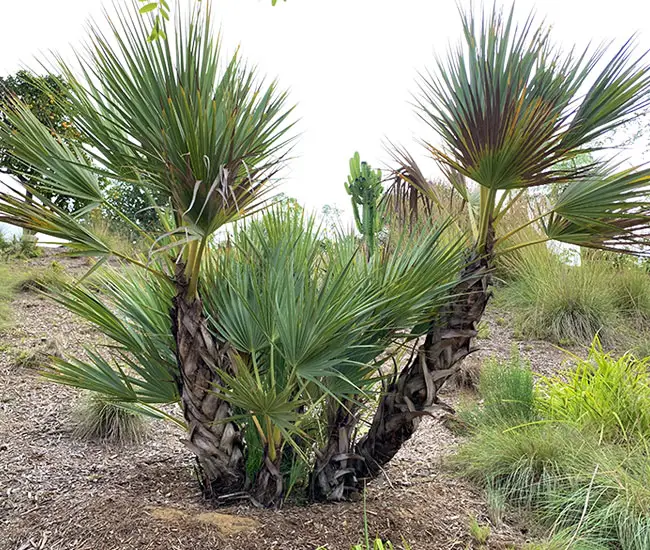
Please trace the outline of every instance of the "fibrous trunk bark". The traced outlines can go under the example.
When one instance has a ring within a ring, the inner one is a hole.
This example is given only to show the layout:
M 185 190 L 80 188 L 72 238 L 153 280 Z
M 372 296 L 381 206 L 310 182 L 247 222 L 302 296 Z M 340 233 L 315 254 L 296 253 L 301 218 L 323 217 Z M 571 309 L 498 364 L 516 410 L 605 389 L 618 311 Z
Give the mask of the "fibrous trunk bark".
M 265 453 L 263 464 L 261 466 L 255 477 L 251 491 L 251 495 L 255 502 L 260 505 L 266 507 L 277 507 L 281 506 L 284 490 L 283 476 L 280 470 L 281 454 L 274 461 Z
M 244 489 L 245 479 L 244 452 L 242 436 L 236 424 L 226 420 L 232 416 L 229 404 L 219 398 L 212 388 L 220 382 L 218 370 L 232 371 L 233 367 L 231 356 L 227 345 L 215 339 L 209 331 L 200 298 L 187 299 L 187 283 L 184 273 L 184 265 L 178 263 L 176 271 L 176 295 L 171 313 L 179 374 L 178 383 L 183 411 L 189 432 L 185 444 L 196 455 L 200 482 L 205 496 L 209 498 L 222 497 L 240 492 Z
M 319 490 L 312 493 L 315 499 L 339 500 L 358 490 L 363 481 L 377 476 L 416 430 L 423 415 L 429 414 L 434 408 L 444 407 L 438 396 L 439 391 L 448 379 L 457 372 L 463 359 L 473 351 L 472 340 L 477 334 L 477 326 L 483 315 L 490 296 L 489 287 L 491 282 L 490 267 L 492 256 L 493 240 L 491 236 L 484 252 L 473 251 L 460 275 L 460 281 L 452 291 L 449 304 L 442 309 L 413 358 L 386 388 L 370 425 L 368 433 L 355 443 L 351 442 L 345 451 L 340 447 L 341 437 L 337 433 L 331 434 L 329 447 L 333 445 L 339 454 L 329 453 L 329 460 L 315 472 L 320 474 Z M 354 420 L 343 414 L 339 430 L 350 434 Z M 338 459 L 345 456 L 345 462 Z
M 310 482 L 310 495 L 312 499 L 320 501 L 329 500 L 337 501 L 346 498 L 359 489 L 358 485 L 357 470 L 355 464 L 360 458 L 352 452 L 354 441 L 354 434 L 358 419 L 359 408 L 353 403 L 347 401 L 328 411 L 328 438 L 326 446 L 316 453 L 316 459 Z
M 461 274 L 460 281 L 452 293 L 451 301 L 440 313 L 413 359 L 401 372 L 382 397 L 368 433 L 356 444 L 356 452 L 364 459 L 359 462 L 357 475 L 361 478 L 374 477 L 380 473 L 384 465 L 393 458 L 402 446 L 414 433 L 420 421 L 421 416 L 440 403 L 438 393 L 446 381 L 458 370 L 463 359 L 473 351 L 472 340 L 477 334 L 477 326 L 483 315 L 490 296 L 489 288 L 491 280 L 490 267 L 492 255 L 492 238 L 484 253 L 473 252 Z

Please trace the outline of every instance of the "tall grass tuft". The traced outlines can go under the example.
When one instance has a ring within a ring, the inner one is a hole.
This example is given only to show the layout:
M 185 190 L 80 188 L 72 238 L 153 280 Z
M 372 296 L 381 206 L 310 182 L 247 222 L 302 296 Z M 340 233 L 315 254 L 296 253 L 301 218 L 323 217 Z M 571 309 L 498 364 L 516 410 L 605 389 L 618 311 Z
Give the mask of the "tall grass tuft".
M 566 265 L 558 256 L 547 254 L 522 255 L 512 266 L 514 279 L 501 290 L 501 299 L 506 307 L 515 310 L 517 324 L 523 336 L 545 339 L 561 344 L 590 342 L 596 333 L 607 339 L 612 329 L 617 323 L 618 312 L 617 303 L 612 292 L 612 269 L 602 262 L 590 262 L 580 266 Z
M 147 425 L 143 415 L 127 404 L 117 403 L 100 394 L 92 392 L 84 396 L 73 412 L 73 419 L 75 426 L 73 433 L 77 438 L 121 445 L 136 444 L 143 442 L 147 437 Z
M 624 266 L 615 272 L 611 287 L 616 305 L 620 312 L 629 319 L 637 320 L 641 324 L 647 323 L 650 319 L 650 274 L 646 271 L 637 266 Z
M 579 535 L 570 530 L 561 530 L 554 533 L 544 540 L 540 542 L 530 543 L 522 547 L 522 550 L 608 550 L 612 547 L 605 541 L 593 540 L 588 537 Z
M 506 362 L 493 359 L 486 360 L 479 374 L 478 391 L 481 401 L 478 407 L 471 406 L 460 410 L 459 414 L 460 420 L 473 427 L 507 424 L 525 423 L 535 419 L 535 411 L 533 381 L 533 376 L 529 362 L 522 360 L 517 347 L 513 346 L 510 357 Z
M 503 494 L 508 502 L 520 508 L 528 508 L 541 502 L 546 494 L 555 488 L 567 467 L 574 449 L 580 450 L 580 443 L 575 447 L 575 431 L 563 426 L 544 424 L 528 424 L 515 427 L 502 424 L 501 425 L 483 426 L 475 430 L 470 439 L 462 445 L 452 462 L 460 467 L 464 476 L 489 490 L 497 490 Z

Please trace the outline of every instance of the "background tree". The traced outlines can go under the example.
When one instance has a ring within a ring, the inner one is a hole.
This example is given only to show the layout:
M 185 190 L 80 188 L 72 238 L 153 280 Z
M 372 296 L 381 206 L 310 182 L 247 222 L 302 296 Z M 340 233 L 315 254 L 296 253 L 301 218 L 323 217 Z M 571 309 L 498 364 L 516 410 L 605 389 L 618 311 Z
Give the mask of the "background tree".
M 76 147 L 80 146 L 81 134 L 73 124 L 69 106 L 62 99 L 65 95 L 68 85 L 62 77 L 57 75 L 38 75 L 22 69 L 14 75 L 0 78 L 0 122 L 7 123 L 8 118 L 2 107 L 14 98 L 18 99 L 31 111 L 38 122 L 44 125 L 57 138 L 69 145 Z M 42 174 L 12 154 L 11 150 L 0 141 L 0 172 L 9 175 L 22 184 L 27 184 L 31 187 L 38 188 L 57 205 L 69 211 L 75 209 L 75 202 L 56 194 L 41 184 Z
M 83 156 L 88 163 L 92 158 L 83 150 L 83 134 L 74 124 L 73 106 L 66 98 L 70 86 L 62 76 L 53 74 L 39 75 L 22 69 L 14 75 L 0 78 L 0 121 L 8 123 L 8 115 L 3 112 L 2 105 L 7 105 L 11 99 L 17 99 L 31 111 L 39 122 L 48 128 L 54 137 L 62 142 L 77 156 Z M 151 229 L 155 227 L 160 228 L 159 216 L 155 204 L 165 205 L 169 199 L 156 190 L 146 191 L 130 183 L 118 181 L 110 181 L 102 176 L 99 181 L 101 186 L 106 188 L 106 198 L 120 211 L 140 226 Z M 47 175 L 22 161 L 0 142 L 0 171 L 17 180 L 21 185 L 37 189 L 56 205 L 70 212 L 86 207 L 89 202 L 79 199 L 66 198 L 49 187 L 47 181 Z M 113 230 L 127 232 L 129 224 L 125 224 L 123 218 L 116 216 L 112 209 L 104 209 L 102 215 L 111 225 Z M 31 193 L 27 188 L 26 193 L 27 199 L 31 198 Z

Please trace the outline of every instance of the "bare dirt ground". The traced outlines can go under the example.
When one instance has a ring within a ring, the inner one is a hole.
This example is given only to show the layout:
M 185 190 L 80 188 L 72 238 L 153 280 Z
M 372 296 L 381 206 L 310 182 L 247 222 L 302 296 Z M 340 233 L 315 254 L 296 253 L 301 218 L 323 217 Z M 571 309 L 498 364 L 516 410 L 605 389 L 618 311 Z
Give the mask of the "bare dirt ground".
M 14 302 L 14 328 L 0 335 L 0 550 L 59 549 L 116 550 L 209 548 L 215 550 L 313 550 L 324 544 L 330 550 L 346 550 L 363 535 L 363 502 L 336 505 L 286 506 L 281 511 L 259 510 L 247 504 L 214 510 L 202 499 L 193 475 L 192 458 L 181 442 L 181 430 L 160 421 L 151 422 L 150 438 L 141 445 L 118 447 L 77 440 L 72 434 L 71 410 L 80 392 L 44 381 L 35 369 L 15 365 L 18 352 L 53 344 L 65 353 L 75 353 L 98 344 L 100 335 L 54 303 L 32 292 L 22 292 Z M 486 504 L 481 492 L 456 477 L 444 463 L 459 441 L 438 419 L 426 419 L 417 434 L 392 462 L 383 477 L 370 485 L 366 501 L 370 534 L 390 539 L 401 549 L 402 537 L 415 550 L 443 550 L 479 548 L 468 533 L 469 517 L 476 516 L 480 523 L 489 523 Z M 491 355 L 507 356 L 514 343 L 539 373 L 555 372 L 566 356 L 556 348 L 544 342 L 515 342 L 509 320 L 496 311 L 488 314 L 489 339 L 478 340 L 483 349 L 468 360 L 476 363 Z M 502 525 L 493 527 L 486 549 L 520 548 L 529 535 L 516 518 L 507 518 Z M 84 264 L 66 261 L 67 269 L 80 270 Z M 448 396 L 451 403 L 458 398 L 454 392 Z

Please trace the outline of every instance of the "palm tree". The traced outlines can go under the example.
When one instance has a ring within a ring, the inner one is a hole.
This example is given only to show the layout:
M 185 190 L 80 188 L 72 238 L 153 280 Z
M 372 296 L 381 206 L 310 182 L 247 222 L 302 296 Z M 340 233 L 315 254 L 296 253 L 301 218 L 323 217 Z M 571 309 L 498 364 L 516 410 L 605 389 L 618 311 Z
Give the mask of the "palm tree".
M 41 175 L 38 189 L 27 188 L 38 200 L 29 205 L 10 192 L 0 194 L 1 220 L 35 231 L 68 240 L 73 252 L 99 258 L 98 266 L 113 255 L 173 285 L 173 304 L 169 302 L 178 371 L 176 380 L 188 432 L 187 445 L 198 456 L 206 492 L 232 492 L 243 488 L 243 442 L 236 424 L 229 422 L 230 408 L 209 389 L 220 382 L 218 371 L 232 372 L 233 367 L 227 344 L 209 333 L 198 287 L 203 258 L 214 235 L 221 227 L 259 208 L 286 153 L 292 109 L 275 82 L 266 83 L 235 54 L 226 64 L 221 61 L 219 40 L 214 38 L 208 9 L 196 7 L 188 17 L 178 13 L 175 22 L 175 40 L 148 41 L 148 23 L 138 16 L 135 2 L 126 11 L 118 8 L 114 18 L 108 18 L 111 38 L 93 26 L 87 47 L 77 55 L 78 70 L 57 57 L 57 70 L 71 86 L 63 100 L 87 146 L 83 152 L 73 144 L 62 143 L 17 99 L 9 100 L 4 109 L 7 120 L 0 125 L 0 140 L 12 155 Z M 163 235 L 149 235 L 105 199 L 98 181 L 100 177 L 130 183 L 163 200 L 156 207 L 167 230 Z M 148 244 L 156 263 L 138 256 L 127 256 L 113 249 L 83 223 L 91 210 L 112 209 Z M 87 206 L 73 215 L 61 210 L 39 190 L 85 202 Z
M 329 416 L 342 402 L 355 412 L 374 402 L 374 391 L 382 377 L 381 366 L 426 328 L 436 304 L 443 305 L 456 282 L 462 256 L 459 241 L 445 238 L 445 225 L 396 233 L 368 259 L 351 235 L 328 241 L 313 220 L 281 205 L 249 220 L 240 219 L 265 207 L 264 198 L 287 151 L 290 109 L 275 84 L 264 86 L 236 55 L 222 68 L 217 43 L 212 37 L 209 14 L 199 6 L 186 20 L 178 14 L 172 37 L 148 41 L 148 28 L 133 8 L 110 21 L 114 44 L 94 28 L 86 54 L 78 57 L 81 78 L 60 58 L 57 66 L 71 86 L 63 101 L 83 136 L 84 150 L 59 141 L 16 98 L 4 106 L 8 123 L 0 123 L 0 140 L 16 159 L 32 168 L 40 180 L 31 203 L 12 193 L 0 193 L 0 220 L 66 239 L 72 252 L 97 258 L 90 277 L 62 284 L 52 292 L 54 299 L 96 326 L 110 341 L 106 348 L 86 350 L 87 357 L 56 359 L 45 374 L 51 380 L 97 392 L 129 409 L 172 421 L 188 431 L 185 443 L 197 457 L 199 476 L 205 495 L 223 499 L 245 495 L 264 505 L 279 505 L 296 486 L 306 488 L 311 469 L 313 487 L 320 487 L 320 464 L 314 465 L 314 449 L 331 449 Z M 160 235 L 145 231 L 106 198 L 97 178 L 126 182 L 147 194 L 165 229 Z M 88 222 L 90 216 L 105 211 L 129 224 L 150 251 L 145 255 L 115 250 Z M 64 198 L 81 198 L 87 206 L 71 214 L 50 201 L 40 189 Z M 215 232 L 236 221 L 225 241 L 215 238 Z M 177 403 L 182 406 L 182 419 L 166 406 Z M 123 264 L 118 268 L 105 262 L 113 256 Z
M 364 458 L 357 462 L 357 478 L 376 476 L 416 429 L 419 414 L 441 404 L 437 392 L 473 350 L 472 342 L 490 296 L 491 273 L 495 260 L 526 246 L 555 240 L 587 247 L 635 254 L 643 251 L 650 225 L 649 168 L 622 169 L 603 160 L 594 160 L 601 148 L 594 144 L 604 135 L 632 119 L 650 103 L 650 72 L 646 56 L 634 57 L 632 41 L 628 41 L 606 61 L 606 49 L 563 52 L 551 42 L 549 26 L 536 24 L 533 15 L 517 25 L 513 9 L 506 13 L 496 8 L 480 17 L 470 13 L 461 13 L 464 41 L 449 51 L 447 60 L 438 59 L 435 71 L 422 75 L 417 103 L 419 114 L 439 136 L 443 145 L 425 144 L 445 172 L 453 194 L 457 195 L 463 211 L 455 210 L 456 221 L 469 230 L 467 260 L 453 298 L 431 324 L 425 338 L 411 362 L 397 375 L 382 398 L 368 433 L 354 447 L 354 453 Z M 427 204 L 430 212 L 448 212 L 450 203 L 443 200 L 438 187 L 427 182 L 407 152 L 396 151 L 400 164 L 396 199 L 415 215 L 417 205 Z M 528 190 L 551 187 L 558 191 L 553 202 L 538 203 L 535 213 L 519 227 L 508 228 L 508 214 L 528 199 Z M 522 237 L 534 225 L 539 226 L 540 236 L 531 240 Z

